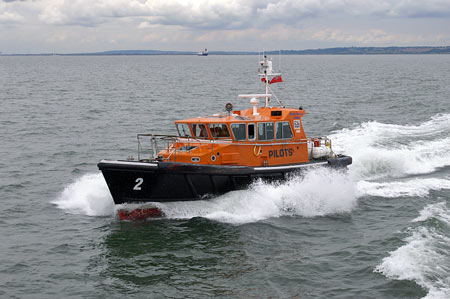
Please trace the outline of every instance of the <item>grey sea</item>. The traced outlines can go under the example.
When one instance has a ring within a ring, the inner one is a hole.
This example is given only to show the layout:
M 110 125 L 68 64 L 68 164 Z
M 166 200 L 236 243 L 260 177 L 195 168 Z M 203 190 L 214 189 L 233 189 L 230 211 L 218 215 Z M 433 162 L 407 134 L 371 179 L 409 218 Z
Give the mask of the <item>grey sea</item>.
M 250 108 L 248 100 L 237 98 L 238 94 L 263 92 L 263 87 L 257 75 L 258 56 L 198 56 L 0 57 L 0 297 L 13 298 L 450 298 L 450 55 L 381 55 L 377 56 L 292 56 L 274 57 L 275 68 L 281 61 L 284 83 L 272 84 L 273 91 L 285 106 L 302 107 L 307 111 L 303 123 L 308 136 L 325 135 L 332 139 L 334 151 L 353 156 L 353 164 L 346 173 L 317 169 L 278 184 L 256 182 L 246 190 L 232 192 L 209 200 L 165 204 L 161 206 L 167 217 L 163 219 L 130 222 L 118 220 L 112 199 L 97 164 L 102 158 L 125 159 L 136 154 L 136 133 L 175 133 L 173 121 L 224 111 L 226 102 L 232 102 L 236 109 Z

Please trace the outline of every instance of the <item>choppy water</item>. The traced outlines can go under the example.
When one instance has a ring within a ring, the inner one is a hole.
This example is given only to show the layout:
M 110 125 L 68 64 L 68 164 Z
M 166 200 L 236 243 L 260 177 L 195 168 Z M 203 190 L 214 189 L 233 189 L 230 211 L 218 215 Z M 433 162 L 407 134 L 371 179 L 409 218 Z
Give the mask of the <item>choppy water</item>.
M 334 150 L 352 155 L 354 163 L 347 174 L 325 170 L 316 170 L 278 185 L 257 182 L 247 190 L 232 192 L 208 201 L 160 204 L 168 219 L 139 222 L 122 222 L 117 219 L 111 197 L 96 164 L 101 158 L 125 158 L 136 153 L 135 134 L 149 132 L 173 133 L 173 120 L 221 111 L 225 103 L 231 101 L 239 109 L 248 107 L 246 100 L 238 99 L 236 94 L 260 92 L 261 86 L 256 75 L 257 58 L 249 56 L 37 57 L 0 57 L 0 200 L 0 296 L 21 298 L 78 297 L 126 297 L 323 298 L 450 298 L 450 56 L 289 56 L 281 57 L 285 83 L 272 86 L 285 105 L 305 108 L 304 126 L 308 133 L 327 135 L 333 139 Z

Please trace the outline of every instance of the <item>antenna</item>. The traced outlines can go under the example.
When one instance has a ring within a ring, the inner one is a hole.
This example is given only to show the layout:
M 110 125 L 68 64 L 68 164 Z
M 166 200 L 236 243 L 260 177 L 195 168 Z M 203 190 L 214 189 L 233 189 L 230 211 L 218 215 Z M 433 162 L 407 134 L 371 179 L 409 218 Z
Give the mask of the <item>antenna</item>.
M 262 60 L 259 61 L 259 65 L 260 67 L 258 70 L 258 74 L 262 82 L 264 83 L 265 87 L 265 94 L 269 94 L 269 84 L 271 84 L 273 78 L 281 75 L 281 73 L 278 73 L 274 72 L 273 67 L 272 59 L 269 58 L 265 55 L 264 54 Z M 265 107 L 269 107 L 270 97 L 266 97 L 265 103 Z
M 281 68 L 281 49 L 279 49 L 279 72 L 280 74 L 282 69 Z
M 285 108 L 284 107 L 282 103 L 281 100 L 279 100 L 275 93 L 273 91 L 270 87 L 269 85 L 269 90 L 271 93 L 274 98 L 275 96 L 275 98 L 279 104 L 281 108 Z

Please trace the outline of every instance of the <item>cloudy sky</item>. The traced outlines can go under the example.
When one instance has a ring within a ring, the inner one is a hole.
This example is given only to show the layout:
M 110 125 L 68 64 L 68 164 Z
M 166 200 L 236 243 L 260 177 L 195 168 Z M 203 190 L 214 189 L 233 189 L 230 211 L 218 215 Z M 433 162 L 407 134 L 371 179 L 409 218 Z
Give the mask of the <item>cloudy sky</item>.
M 450 0 L 223 0 L 0 0 L 0 51 L 4 53 L 34 53 L 53 52 L 62 53 L 87 52 L 126 49 L 144 49 L 197 51 L 206 47 L 210 50 L 226 50 L 247 51 L 320 48 L 342 46 L 385 46 L 450 45 Z

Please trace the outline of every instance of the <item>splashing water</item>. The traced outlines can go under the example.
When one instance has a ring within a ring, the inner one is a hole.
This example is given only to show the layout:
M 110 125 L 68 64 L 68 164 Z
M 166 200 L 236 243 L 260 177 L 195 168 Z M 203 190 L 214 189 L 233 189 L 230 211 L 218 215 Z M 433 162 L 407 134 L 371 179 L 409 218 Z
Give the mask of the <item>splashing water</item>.
M 427 178 L 423 179 L 415 178 L 413 179 L 404 181 L 384 182 L 371 182 L 362 180 L 357 183 L 358 192 L 357 193 L 358 197 L 367 196 L 376 196 L 388 198 L 393 198 L 411 196 L 426 197 L 431 191 L 435 190 L 450 189 L 450 179 Z
M 417 196 L 422 197 L 426 196 L 433 190 L 450 189 L 450 178 L 424 178 L 419 176 L 433 173 L 439 169 L 450 165 L 450 114 L 435 115 L 430 120 L 418 125 L 405 125 L 385 124 L 374 121 L 361 124 L 352 129 L 344 129 L 331 135 L 334 147 L 353 157 L 353 164 L 349 167 L 350 173 L 357 185 L 357 197 L 378 196 L 390 198 L 409 196 Z M 413 179 L 407 179 L 411 176 L 417 176 Z
M 375 272 L 383 274 L 388 278 L 400 280 L 409 280 L 414 281 L 419 285 L 428 290 L 428 295 L 424 298 L 450 298 L 450 256 L 449 252 L 450 248 L 450 237 L 446 233 L 450 227 L 450 211 L 445 202 L 433 204 L 427 206 L 421 211 L 420 216 L 412 221 L 422 225 L 413 229 L 409 237 L 404 240 L 406 244 L 391 252 L 389 256 L 383 259 L 382 263 L 376 267 Z M 431 224 L 436 222 L 440 225 Z
M 294 176 L 286 182 L 275 184 L 271 184 L 260 181 L 255 183 L 246 190 L 236 191 L 208 200 L 185 202 L 155 203 L 164 213 L 167 218 L 185 219 L 196 217 L 202 217 L 230 223 L 244 223 L 257 221 L 273 217 L 278 217 L 288 215 L 298 215 L 308 217 L 321 216 L 329 214 L 349 212 L 356 204 L 355 185 L 349 176 L 345 173 L 329 169 L 320 168 L 312 170 L 301 176 Z M 93 216 L 102 216 L 114 214 L 114 204 L 101 174 L 87 174 L 68 186 L 54 203 L 60 208 L 72 213 L 83 214 Z
M 450 114 L 436 115 L 431 120 L 416 126 L 410 125 L 399 125 L 379 123 L 375 121 L 364 123 L 352 129 L 344 129 L 335 133 L 330 136 L 333 141 L 334 148 L 353 157 L 353 165 L 349 167 L 356 180 L 363 179 L 367 180 L 403 177 L 407 175 L 431 173 L 438 168 L 450 165 Z
M 323 168 L 310 170 L 302 176 L 294 176 L 286 182 L 275 184 L 270 184 L 259 181 L 246 190 L 231 192 L 209 201 L 171 204 L 161 204 L 160 207 L 169 218 L 189 218 L 199 216 L 224 222 L 239 223 L 253 222 L 269 218 L 291 215 L 297 215 L 307 217 L 321 216 L 330 214 L 350 212 L 356 204 L 357 200 L 355 194 L 354 184 L 349 176 L 341 172 Z
M 350 211 L 356 203 L 356 199 L 365 196 L 379 196 L 391 198 L 406 196 L 427 196 L 431 190 L 450 189 L 450 178 L 419 178 L 397 181 L 392 181 L 393 177 L 401 178 L 413 174 L 429 173 L 450 164 L 450 114 L 436 115 L 431 120 L 415 126 L 409 125 L 382 124 L 374 121 L 361 124 L 353 129 L 344 129 L 330 136 L 334 142 L 334 147 L 353 157 L 354 164 L 350 166 L 350 176 L 330 170 L 311 170 L 303 176 L 295 176 L 281 184 L 254 183 L 248 190 L 231 192 L 208 201 L 167 203 L 157 204 L 169 218 L 189 218 L 199 216 L 223 221 L 236 223 L 253 221 L 286 215 L 297 215 L 309 217 Z M 68 186 L 54 203 L 69 212 L 96 216 L 114 214 L 114 205 L 105 182 L 100 174 L 87 174 Z M 379 180 L 390 180 L 385 182 Z
M 87 174 L 77 179 L 74 183 L 67 186 L 59 197 L 55 201 L 51 202 L 60 208 L 72 214 L 81 214 L 91 216 L 108 216 L 114 214 L 114 203 L 111 196 L 105 181 L 101 174 Z
M 379 196 L 392 198 L 404 196 L 427 196 L 431 190 L 450 189 L 450 178 L 433 178 L 392 181 L 392 177 L 400 178 L 412 174 L 432 173 L 437 168 L 450 164 L 450 114 L 436 115 L 431 120 L 416 126 L 408 125 L 383 124 L 374 121 L 361 124 L 353 129 L 344 129 L 330 136 L 334 142 L 334 147 L 353 157 L 354 164 L 350 166 L 350 176 L 334 171 L 319 169 L 310 171 L 303 176 L 295 176 L 281 184 L 256 183 L 246 190 L 231 192 L 207 201 L 166 203 L 157 204 L 169 218 L 188 218 L 200 216 L 221 221 L 238 223 L 255 221 L 286 215 L 296 215 L 309 217 L 350 211 L 356 203 L 356 199 L 365 196 Z M 54 203 L 59 207 L 71 213 L 79 213 L 93 216 L 114 215 L 114 205 L 106 184 L 101 174 L 87 174 L 68 186 Z M 386 182 L 372 180 L 391 180 Z
M 415 126 L 411 125 L 404 125 L 386 124 L 375 122 L 368 122 L 357 126 L 353 129 L 344 129 L 332 135 L 335 147 L 352 156 L 354 164 L 350 166 L 350 174 L 357 184 L 357 197 L 376 196 L 387 198 L 412 197 L 427 197 L 431 191 L 450 189 L 450 178 L 445 176 L 433 177 L 429 175 L 441 168 L 450 166 L 450 114 L 436 115 L 431 120 Z M 448 261 L 450 257 L 450 237 L 447 233 L 450 223 L 450 210 L 445 202 L 426 206 L 420 213 L 420 216 L 413 220 L 415 227 L 408 229 L 409 236 L 404 239 L 405 244 L 393 251 L 375 268 L 375 272 L 380 273 L 391 279 L 402 280 L 411 280 L 429 291 L 426 298 L 450 298 L 450 265 Z
M 386 198 L 413 197 L 425 197 L 435 190 L 450 189 L 450 177 L 435 178 L 422 175 L 431 173 L 442 167 L 450 165 L 450 114 L 434 117 L 429 121 L 416 126 L 383 124 L 375 122 L 364 123 L 353 129 L 345 129 L 330 136 L 334 142 L 334 147 L 353 157 L 354 164 L 350 166 L 350 171 L 346 173 L 324 168 L 313 169 L 300 176 L 294 176 L 282 183 L 265 183 L 259 180 L 245 190 L 235 191 L 207 200 L 188 202 L 155 203 L 169 219 L 189 219 L 195 217 L 202 217 L 222 222 L 237 224 L 248 223 L 284 216 L 312 217 L 351 212 L 357 204 L 357 199 L 366 196 L 377 196 Z M 413 281 L 429 291 L 426 298 L 450 298 L 450 254 L 450 236 L 427 222 L 437 221 L 448 230 L 450 226 L 450 210 L 445 202 L 426 206 L 412 222 L 418 226 L 409 230 L 409 236 L 404 239 L 405 244 L 388 254 L 374 270 L 391 279 Z M 84 175 L 66 187 L 60 196 L 53 203 L 67 212 L 92 216 L 110 216 L 115 214 L 115 206 L 101 173 Z

